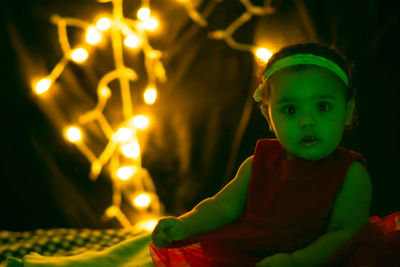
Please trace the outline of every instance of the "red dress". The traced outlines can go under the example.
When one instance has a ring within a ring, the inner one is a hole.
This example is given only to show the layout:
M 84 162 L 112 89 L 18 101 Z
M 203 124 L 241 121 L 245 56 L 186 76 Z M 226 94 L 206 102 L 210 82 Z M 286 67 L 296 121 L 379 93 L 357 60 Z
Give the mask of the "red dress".
M 221 227 L 212 231 L 194 236 L 181 241 L 174 241 L 164 248 L 158 250 L 151 241 L 149 248 L 155 267 L 179 267 L 184 266 L 195 267 L 218 266 L 253 266 L 264 258 L 280 252 L 289 253 L 309 245 L 325 233 L 329 220 L 335 197 L 340 190 L 349 168 L 354 160 L 359 160 L 366 168 L 366 162 L 362 155 L 356 152 L 340 147 L 323 159 L 317 160 L 286 160 L 286 152 L 277 139 L 262 139 L 257 142 L 252 163 L 252 176 L 249 186 L 245 212 L 239 221 Z M 333 257 L 331 262 L 337 262 L 341 257 Z M 353 242 L 352 248 L 356 247 L 359 242 Z

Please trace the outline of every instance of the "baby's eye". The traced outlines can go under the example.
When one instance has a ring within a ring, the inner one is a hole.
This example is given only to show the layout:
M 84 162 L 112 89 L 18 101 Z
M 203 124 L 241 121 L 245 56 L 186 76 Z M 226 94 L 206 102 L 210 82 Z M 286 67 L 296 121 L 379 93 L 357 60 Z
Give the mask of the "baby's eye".
M 328 111 L 331 107 L 331 105 L 327 102 L 322 102 L 318 104 L 318 107 L 319 111 Z
M 283 111 L 285 114 L 292 115 L 294 114 L 295 108 L 292 106 L 285 106 L 283 109 Z

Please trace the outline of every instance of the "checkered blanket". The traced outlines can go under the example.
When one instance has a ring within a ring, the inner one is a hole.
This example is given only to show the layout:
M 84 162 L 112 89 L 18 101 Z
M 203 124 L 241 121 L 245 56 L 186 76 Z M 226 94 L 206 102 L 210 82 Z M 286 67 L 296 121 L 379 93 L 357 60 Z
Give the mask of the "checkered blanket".
M 67 256 L 76 254 L 91 250 L 99 251 L 107 247 L 109 247 L 129 238 L 142 234 L 144 232 L 133 232 L 128 229 L 109 229 L 103 230 L 81 229 L 72 229 L 63 228 L 59 229 L 50 229 L 46 230 L 42 229 L 31 231 L 20 232 L 0 231 L 0 266 L 5 266 L 7 262 L 7 257 L 12 256 L 17 258 L 21 258 L 25 255 L 35 252 L 45 256 Z

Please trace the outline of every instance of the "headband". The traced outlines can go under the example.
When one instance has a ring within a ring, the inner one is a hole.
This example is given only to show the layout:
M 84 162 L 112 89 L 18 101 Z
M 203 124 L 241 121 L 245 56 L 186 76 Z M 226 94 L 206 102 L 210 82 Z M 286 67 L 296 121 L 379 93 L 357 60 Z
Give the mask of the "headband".
M 264 74 L 263 84 L 258 87 L 254 93 L 253 97 L 256 102 L 260 102 L 262 98 L 262 94 L 264 85 L 268 78 L 276 72 L 287 67 L 291 66 L 304 64 L 311 65 L 315 65 L 329 70 L 336 74 L 348 87 L 348 78 L 346 74 L 337 64 L 330 60 L 323 57 L 318 56 L 311 54 L 294 54 L 296 55 L 289 56 L 276 61 L 272 65 Z

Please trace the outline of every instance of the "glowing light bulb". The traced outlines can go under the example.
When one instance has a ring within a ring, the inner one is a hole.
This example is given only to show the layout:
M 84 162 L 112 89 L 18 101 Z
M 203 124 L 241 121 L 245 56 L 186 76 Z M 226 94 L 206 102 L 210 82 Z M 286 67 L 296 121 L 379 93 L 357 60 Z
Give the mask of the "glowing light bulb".
M 126 142 L 130 139 L 132 138 L 133 134 L 131 129 L 124 127 L 122 127 L 117 131 L 116 136 L 118 141 L 121 142 Z
M 96 24 L 97 29 L 102 30 L 100 31 L 105 31 L 109 29 L 111 26 L 111 21 L 110 19 L 106 17 L 103 17 L 99 19 Z
M 141 20 L 144 21 L 148 19 L 149 19 L 150 15 L 150 10 L 151 9 L 143 7 L 145 8 L 140 8 L 137 13 L 137 17 Z
M 47 78 L 43 78 L 37 82 L 35 86 L 35 90 L 37 94 L 42 94 L 48 90 L 50 88 L 51 84 L 51 80 Z
M 73 50 L 71 53 L 71 57 L 73 61 L 80 63 L 84 62 L 88 57 L 88 53 L 86 49 L 82 48 L 80 48 Z
M 111 90 L 106 86 L 105 86 L 101 88 L 100 91 L 100 95 L 105 98 L 107 98 L 111 96 Z
M 157 19 L 155 18 L 150 18 L 144 21 L 144 25 L 145 29 L 147 29 L 149 31 L 153 31 L 157 29 L 159 25 L 159 23 Z
M 141 193 L 134 198 L 133 202 L 136 207 L 140 208 L 144 208 L 149 206 L 151 200 L 150 196 L 146 193 Z
M 126 167 L 122 167 L 117 170 L 116 174 L 118 178 L 125 181 L 131 178 L 137 170 L 137 167 L 133 166 L 124 166 Z
M 258 48 L 256 51 L 256 56 L 260 59 L 265 62 L 267 62 L 272 55 L 272 54 L 268 49 L 264 48 Z
M 155 88 L 151 87 L 149 87 L 149 89 L 148 87 L 144 93 L 144 99 L 147 104 L 153 104 L 155 101 L 157 97 L 157 92 Z
M 70 126 L 66 131 L 66 136 L 68 140 L 74 143 L 77 142 L 81 141 L 82 137 L 81 131 L 78 127 Z
M 138 115 L 136 116 L 130 120 L 130 122 L 134 127 L 139 129 L 143 129 L 147 128 L 150 122 L 149 118 L 146 116 L 142 115 Z
M 96 27 L 92 26 L 90 26 L 87 31 L 86 38 L 86 42 L 93 45 L 97 44 L 102 40 L 102 36 L 100 32 L 98 31 Z
M 131 143 L 125 144 L 121 146 L 121 150 L 125 157 L 135 159 L 139 158 L 140 154 L 140 147 L 138 143 L 136 142 Z
M 141 45 L 141 41 L 137 35 L 135 34 L 130 34 L 125 38 L 124 43 L 127 47 L 133 48 L 137 48 Z
M 141 230 L 149 231 L 149 232 L 153 231 L 158 222 L 158 220 L 156 219 L 149 219 L 145 220 L 142 220 L 136 223 L 135 226 L 136 229 Z

